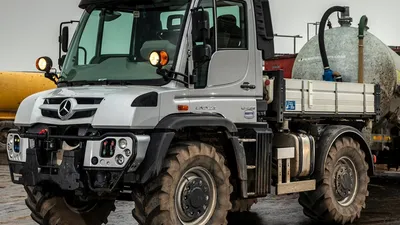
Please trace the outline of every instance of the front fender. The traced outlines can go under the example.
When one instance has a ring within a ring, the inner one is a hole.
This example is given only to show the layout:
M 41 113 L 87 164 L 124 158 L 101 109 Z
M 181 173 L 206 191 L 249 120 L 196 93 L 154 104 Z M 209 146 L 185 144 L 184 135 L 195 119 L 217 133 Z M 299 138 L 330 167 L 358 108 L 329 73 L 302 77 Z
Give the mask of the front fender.
M 154 132 L 151 135 L 150 143 L 147 150 L 146 157 L 138 169 L 138 173 L 140 174 L 140 182 L 145 183 L 153 177 L 158 175 L 162 168 L 163 163 L 176 132 L 181 129 L 187 127 L 219 127 L 223 128 L 230 133 L 234 133 L 237 132 L 237 128 L 235 124 L 220 115 L 214 114 L 172 114 L 162 119 L 157 125 Z M 246 158 L 240 157 L 235 160 L 239 161 L 239 165 L 245 168 L 246 164 L 242 162 Z M 234 152 L 242 156 L 245 153 L 235 152 L 241 150 L 239 149 Z M 248 178 L 242 177 L 246 180 Z

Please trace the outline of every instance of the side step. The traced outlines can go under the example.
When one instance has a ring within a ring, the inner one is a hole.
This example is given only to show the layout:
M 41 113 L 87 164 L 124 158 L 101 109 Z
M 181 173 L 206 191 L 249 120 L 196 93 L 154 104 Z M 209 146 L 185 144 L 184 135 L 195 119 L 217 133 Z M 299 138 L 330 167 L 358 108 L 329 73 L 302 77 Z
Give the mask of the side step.
M 276 158 L 278 162 L 278 183 L 276 189 L 276 195 L 280 195 L 294 193 L 310 191 L 315 190 L 316 186 L 316 180 L 310 180 L 291 182 L 291 178 L 290 171 L 291 171 L 290 164 L 290 159 L 294 158 L 294 151 L 295 153 L 294 147 L 289 147 L 287 148 L 276 148 L 277 153 Z M 285 171 L 285 182 L 282 181 L 284 176 L 283 171 Z M 285 169 L 282 167 L 285 166 Z

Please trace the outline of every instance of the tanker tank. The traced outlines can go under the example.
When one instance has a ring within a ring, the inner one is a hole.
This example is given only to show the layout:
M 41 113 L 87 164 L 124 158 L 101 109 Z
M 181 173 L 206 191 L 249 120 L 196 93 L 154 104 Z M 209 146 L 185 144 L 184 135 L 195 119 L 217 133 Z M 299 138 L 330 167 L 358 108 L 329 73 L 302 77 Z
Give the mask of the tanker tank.
M 385 115 L 389 110 L 394 111 L 400 104 L 399 96 L 400 72 L 400 57 L 391 49 L 375 36 L 369 32 L 365 31 L 364 42 L 364 69 L 363 82 L 366 83 L 380 84 L 381 90 L 381 115 Z M 324 37 L 327 55 L 331 69 L 341 74 L 343 82 L 358 82 L 358 65 L 359 47 L 358 28 L 347 26 L 343 26 L 326 30 Z M 296 58 L 293 68 L 292 79 L 323 80 L 324 67 L 321 57 L 319 46 L 318 36 L 314 36 L 301 50 Z

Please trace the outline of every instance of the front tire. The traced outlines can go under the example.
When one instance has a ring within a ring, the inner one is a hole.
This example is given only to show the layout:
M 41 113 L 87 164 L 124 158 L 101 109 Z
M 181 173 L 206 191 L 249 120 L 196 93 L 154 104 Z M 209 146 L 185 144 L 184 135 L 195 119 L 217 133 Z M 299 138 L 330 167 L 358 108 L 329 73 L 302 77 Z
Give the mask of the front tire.
M 7 135 L 9 130 L 15 128 L 13 121 L 0 121 L 0 152 L 5 152 L 6 150 Z
M 361 211 L 365 206 L 366 197 L 368 196 L 368 185 L 370 180 L 367 173 L 368 169 L 368 165 L 365 160 L 365 154 L 360 148 L 360 144 L 350 137 L 343 137 L 336 140 L 329 150 L 325 164 L 321 173 L 322 177 L 316 177 L 317 183 L 316 191 L 305 192 L 300 194 L 299 203 L 303 206 L 305 215 L 315 220 L 321 221 L 341 223 L 341 224 L 352 223 L 355 219 L 360 218 Z
M 44 193 L 40 191 L 38 187 L 30 187 L 24 186 L 28 196 L 25 202 L 28 207 L 31 211 L 31 216 L 34 221 L 41 225 L 99 225 L 108 223 L 107 219 L 110 213 L 115 210 L 114 200 L 108 200 L 96 201 L 95 203 L 88 205 L 83 204 L 78 207 L 74 207 L 66 202 L 70 202 L 66 198 L 55 196 L 50 198 L 49 193 Z
M 216 151 L 214 147 L 203 143 L 195 142 L 188 142 L 190 143 L 181 144 L 171 149 L 165 161 L 164 169 L 160 175 L 146 185 L 143 196 L 138 196 L 137 193 L 134 194 L 135 206 L 133 213 L 134 218 L 142 225 L 176 225 L 180 224 L 187 225 L 200 225 L 213 224 L 223 225 L 227 224 L 226 216 L 232 206 L 229 199 L 232 189 L 229 181 L 230 171 L 225 164 L 224 157 Z

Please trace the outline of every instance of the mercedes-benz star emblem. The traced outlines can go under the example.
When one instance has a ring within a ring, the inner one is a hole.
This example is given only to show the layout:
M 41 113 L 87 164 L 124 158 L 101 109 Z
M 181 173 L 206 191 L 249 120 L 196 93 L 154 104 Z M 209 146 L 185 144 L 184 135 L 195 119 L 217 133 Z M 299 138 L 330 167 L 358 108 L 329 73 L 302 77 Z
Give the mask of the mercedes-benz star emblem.
M 62 101 L 59 107 L 58 111 L 58 115 L 61 120 L 66 120 L 70 119 L 73 115 L 74 113 L 73 108 L 74 108 L 76 104 L 76 100 L 71 98 L 70 98 Z

